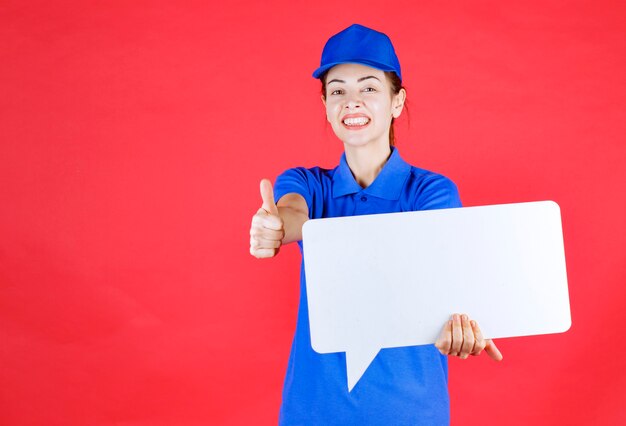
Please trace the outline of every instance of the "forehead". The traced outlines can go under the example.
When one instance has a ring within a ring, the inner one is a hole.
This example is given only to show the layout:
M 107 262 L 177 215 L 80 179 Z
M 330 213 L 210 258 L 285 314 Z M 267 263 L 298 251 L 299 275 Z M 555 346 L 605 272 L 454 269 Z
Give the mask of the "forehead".
M 385 76 L 384 72 L 378 69 L 359 64 L 349 63 L 333 66 L 327 74 L 326 81 L 329 82 L 334 79 L 342 80 L 347 82 L 356 81 L 360 78 L 368 76 L 376 76 L 381 82 L 385 83 Z

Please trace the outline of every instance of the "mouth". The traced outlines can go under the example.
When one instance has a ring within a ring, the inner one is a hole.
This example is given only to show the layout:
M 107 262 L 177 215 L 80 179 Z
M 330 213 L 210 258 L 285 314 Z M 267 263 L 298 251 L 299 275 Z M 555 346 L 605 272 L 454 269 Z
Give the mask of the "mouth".
M 342 120 L 342 124 L 347 128 L 352 130 L 356 130 L 361 129 L 367 126 L 371 121 L 368 117 L 364 116 L 359 116 L 355 117 L 347 117 Z

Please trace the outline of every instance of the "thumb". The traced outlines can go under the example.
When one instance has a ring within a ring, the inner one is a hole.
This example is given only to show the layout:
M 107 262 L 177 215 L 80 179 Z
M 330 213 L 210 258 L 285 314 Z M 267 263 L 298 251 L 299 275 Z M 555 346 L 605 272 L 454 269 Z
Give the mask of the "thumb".
M 442 330 L 435 343 L 436 348 L 444 355 L 448 355 L 450 352 L 452 341 L 451 337 L 452 335 L 452 320 L 447 320 Z
M 276 205 L 274 201 L 274 197 L 273 190 L 271 182 L 267 179 L 262 179 L 260 185 L 260 190 L 263 203 L 261 207 L 270 214 L 274 215 L 278 215 L 278 210 Z

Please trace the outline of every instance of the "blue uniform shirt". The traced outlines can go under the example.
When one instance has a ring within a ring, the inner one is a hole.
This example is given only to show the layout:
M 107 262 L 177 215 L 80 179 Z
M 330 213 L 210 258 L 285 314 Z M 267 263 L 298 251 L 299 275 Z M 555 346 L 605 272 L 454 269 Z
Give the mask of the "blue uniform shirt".
M 351 392 L 348 392 L 345 353 L 318 354 L 311 346 L 304 261 L 301 268 L 300 299 L 296 329 L 286 374 L 279 425 L 436 425 L 449 424 L 449 399 L 447 387 L 447 359 L 432 345 L 382 349 L 375 358 Z M 276 200 L 289 193 L 298 193 L 305 198 L 309 211 L 309 219 L 460 207 L 461 203 L 456 186 L 451 180 L 441 175 L 411 166 L 401 158 L 397 149 L 392 147 L 392 153 L 381 171 L 372 184 L 364 189 L 355 181 L 343 153 L 339 166 L 331 170 L 314 167 L 309 169 L 300 167 L 287 170 L 276 179 L 274 191 Z M 299 245 L 302 252 L 302 241 Z

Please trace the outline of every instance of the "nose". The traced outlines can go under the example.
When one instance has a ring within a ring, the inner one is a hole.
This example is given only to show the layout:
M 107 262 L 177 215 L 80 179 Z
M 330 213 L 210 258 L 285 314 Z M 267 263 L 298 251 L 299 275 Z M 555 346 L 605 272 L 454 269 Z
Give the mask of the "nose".
M 359 95 L 353 93 L 346 98 L 345 108 L 348 109 L 353 109 L 358 108 L 362 105 L 362 101 Z

